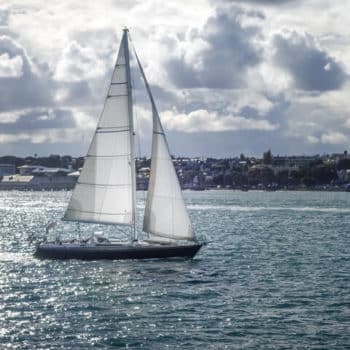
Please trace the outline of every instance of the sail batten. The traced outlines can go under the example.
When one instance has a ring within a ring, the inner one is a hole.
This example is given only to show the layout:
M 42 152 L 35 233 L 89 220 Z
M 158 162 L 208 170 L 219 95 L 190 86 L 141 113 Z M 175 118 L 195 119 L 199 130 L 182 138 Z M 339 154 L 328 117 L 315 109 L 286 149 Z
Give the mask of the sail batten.
M 104 184 L 100 184 L 85 182 L 77 182 L 78 184 L 83 185 L 90 186 L 92 185 L 98 187 L 106 187 L 104 188 L 113 187 L 123 187 L 130 186 L 130 184 L 110 184 L 106 185 Z
M 74 190 L 68 207 L 64 216 L 64 220 L 87 222 L 132 225 L 134 221 L 133 174 L 133 143 L 131 113 L 131 101 L 130 78 L 128 60 L 127 33 L 124 32 L 116 63 L 102 112 L 94 135 L 87 154 L 81 174 Z
M 113 221 L 103 220 L 99 219 L 98 221 L 94 220 L 89 220 L 79 219 L 79 222 L 82 223 L 97 224 L 110 225 L 114 225 L 117 224 Z M 132 223 L 118 223 L 118 225 L 124 226 L 128 226 L 128 227 L 132 226 Z M 62 220 L 65 221 L 76 221 L 78 220 L 73 220 L 63 217 Z
M 160 239 L 165 238 L 174 241 L 178 240 L 189 241 L 195 241 L 195 239 L 193 237 L 191 238 L 188 237 L 188 235 L 182 235 L 184 236 L 178 235 L 175 237 L 171 234 L 166 234 L 162 232 L 148 232 L 154 237 L 159 237 Z
M 116 130 L 112 130 L 109 128 L 100 128 L 100 129 L 95 132 L 98 133 L 115 133 L 124 132 L 128 132 L 132 129 L 124 129 Z

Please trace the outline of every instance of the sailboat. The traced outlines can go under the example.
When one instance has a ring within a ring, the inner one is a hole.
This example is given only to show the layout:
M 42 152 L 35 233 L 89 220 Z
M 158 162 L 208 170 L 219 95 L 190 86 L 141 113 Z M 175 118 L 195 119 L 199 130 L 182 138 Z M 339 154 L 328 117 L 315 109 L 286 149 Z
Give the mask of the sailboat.
M 105 102 L 80 175 L 63 218 L 63 220 L 81 223 L 121 225 L 130 226 L 130 240 L 120 242 L 96 235 L 86 240 L 61 241 L 57 239 L 53 242 L 43 241 L 36 244 L 35 256 L 39 258 L 58 259 L 83 259 L 87 260 L 104 259 L 137 259 L 183 257 L 192 258 L 199 250 L 203 244 L 196 240 L 184 201 L 174 165 L 171 158 L 167 141 L 150 87 L 135 49 L 134 54 L 145 85 L 152 109 L 153 130 L 152 139 L 151 168 L 143 221 L 143 229 L 146 239 L 141 239 L 136 229 L 136 174 L 134 142 L 133 102 L 131 82 L 128 29 L 124 29 L 118 54 Z M 48 224 L 47 233 L 54 225 Z

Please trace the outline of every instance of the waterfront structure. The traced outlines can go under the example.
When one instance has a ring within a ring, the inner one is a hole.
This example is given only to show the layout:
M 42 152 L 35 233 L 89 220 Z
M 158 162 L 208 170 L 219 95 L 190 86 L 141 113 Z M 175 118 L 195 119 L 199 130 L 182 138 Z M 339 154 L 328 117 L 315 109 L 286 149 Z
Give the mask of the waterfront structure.
M 72 173 L 72 169 L 56 168 L 51 168 L 40 166 L 31 166 L 26 165 L 18 167 L 19 173 L 17 174 L 13 173 L 9 175 L 2 176 L 0 183 L 0 190 L 60 190 L 67 189 L 65 190 L 73 189 L 76 183 L 78 177 L 76 173 Z
M 2 176 L 11 175 L 15 174 L 15 165 L 11 164 L 0 164 L 0 179 Z

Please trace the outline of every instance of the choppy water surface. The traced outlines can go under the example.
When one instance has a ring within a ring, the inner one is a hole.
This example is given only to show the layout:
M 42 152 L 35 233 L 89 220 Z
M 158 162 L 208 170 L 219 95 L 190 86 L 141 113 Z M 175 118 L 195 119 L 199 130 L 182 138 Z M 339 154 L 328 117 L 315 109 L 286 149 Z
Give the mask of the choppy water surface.
M 231 191 L 185 192 L 185 198 L 197 235 L 210 242 L 194 260 L 134 261 L 39 261 L 32 257 L 33 249 L 26 240 L 29 234 L 41 234 L 47 222 L 62 216 L 69 198 L 70 192 L 0 192 L 0 349 L 110 349 L 114 348 L 149 349 L 342 349 L 350 348 L 350 233 L 350 193 L 272 192 L 235 192 Z M 77 234 L 78 228 L 74 223 L 68 226 L 68 234 Z M 90 234 L 91 228 L 80 226 L 81 235 Z M 138 208 L 143 208 L 143 193 L 139 193 Z M 119 230 L 111 234 L 124 235 Z

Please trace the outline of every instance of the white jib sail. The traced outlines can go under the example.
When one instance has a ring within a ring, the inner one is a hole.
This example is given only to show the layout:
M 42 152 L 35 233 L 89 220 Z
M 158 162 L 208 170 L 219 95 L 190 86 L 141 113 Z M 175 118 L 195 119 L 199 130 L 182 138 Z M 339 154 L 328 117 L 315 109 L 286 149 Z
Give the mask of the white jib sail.
M 127 34 L 124 32 L 110 86 L 103 110 L 101 115 L 82 170 L 64 217 L 65 220 L 102 223 L 132 224 L 134 219 L 133 168 L 133 142 L 131 112 L 131 95 L 128 68 L 128 57 Z
M 144 231 L 153 235 L 173 239 L 193 240 L 194 236 L 190 220 L 185 205 L 177 175 L 170 155 L 168 146 L 152 94 L 140 62 L 135 50 L 134 51 L 152 106 L 153 122 L 152 153 L 151 156 L 151 167 L 149 184 L 145 209 L 143 227 Z
M 151 167 L 150 177 L 143 226 L 144 231 L 158 236 L 176 239 L 181 239 L 192 240 L 194 237 L 189 217 L 184 202 L 177 175 L 171 158 L 163 129 L 161 125 L 159 117 L 156 111 L 153 111 L 153 122 L 154 126 L 152 144 Z

